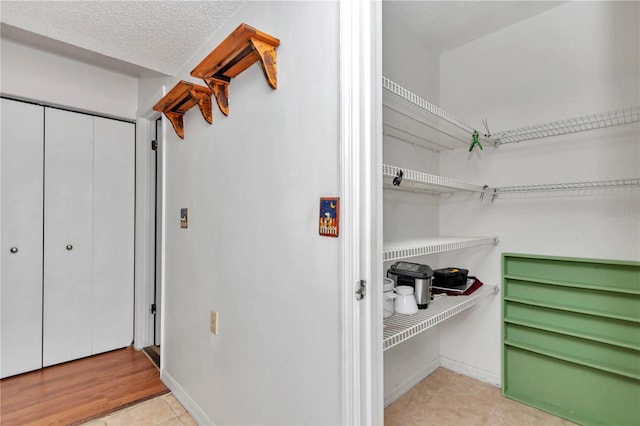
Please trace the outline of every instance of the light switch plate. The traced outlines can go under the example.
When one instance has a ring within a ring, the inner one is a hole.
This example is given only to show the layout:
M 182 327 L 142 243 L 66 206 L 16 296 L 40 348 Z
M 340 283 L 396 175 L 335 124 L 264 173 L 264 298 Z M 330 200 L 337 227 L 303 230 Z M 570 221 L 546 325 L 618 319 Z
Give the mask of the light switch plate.
M 218 321 L 218 313 L 215 311 L 211 311 L 210 316 L 210 330 L 212 334 L 217 335 Z

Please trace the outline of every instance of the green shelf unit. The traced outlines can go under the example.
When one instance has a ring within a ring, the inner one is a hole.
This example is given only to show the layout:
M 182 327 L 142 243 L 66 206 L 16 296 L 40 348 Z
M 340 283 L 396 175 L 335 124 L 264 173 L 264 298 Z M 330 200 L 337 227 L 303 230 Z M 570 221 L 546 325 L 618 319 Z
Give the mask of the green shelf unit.
M 502 350 L 503 396 L 510 398 L 581 424 L 596 425 L 640 425 L 640 262 L 503 253 L 502 262 L 503 272 L 502 313 Z

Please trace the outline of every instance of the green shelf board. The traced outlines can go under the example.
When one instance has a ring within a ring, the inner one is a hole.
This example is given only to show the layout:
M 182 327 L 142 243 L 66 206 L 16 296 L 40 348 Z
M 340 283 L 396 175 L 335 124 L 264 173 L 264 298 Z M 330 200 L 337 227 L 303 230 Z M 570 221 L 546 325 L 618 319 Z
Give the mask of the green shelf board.
M 554 414 L 582 424 L 634 425 L 640 417 L 640 381 L 578 364 L 565 361 L 513 347 L 506 347 L 504 364 L 507 375 L 513 377 L 504 384 L 503 393 L 507 396 L 515 395 L 527 404 L 532 405 Z
M 621 293 L 625 294 L 640 295 L 640 290 L 619 288 L 614 286 L 610 287 L 605 286 L 587 285 L 579 283 L 565 282 L 554 280 L 535 278 L 516 275 L 506 275 L 503 277 L 507 280 L 526 281 L 536 283 L 558 286 L 569 287 L 573 288 L 595 290 L 599 291 Z
M 512 342 L 508 340 L 505 340 L 504 344 L 508 346 L 547 356 L 553 358 L 569 362 L 604 371 L 613 374 L 627 377 L 636 380 L 640 380 L 640 374 L 633 371 L 628 371 L 605 365 L 595 363 L 569 356 L 550 351 L 548 351 L 529 345 L 521 343 Z
M 541 255 L 535 254 L 513 253 L 505 252 L 502 254 L 503 258 L 524 259 L 535 259 L 548 261 L 576 263 L 599 264 L 615 266 L 630 266 L 634 268 L 640 267 L 640 261 L 630 260 L 609 259 L 599 258 L 584 258 L 567 256 L 563 256 Z
M 508 318 L 504 318 L 504 322 L 507 323 L 524 326 L 570 336 L 607 344 L 640 351 L 640 343 L 636 344 L 628 341 L 611 339 L 610 336 L 589 334 L 583 332 L 556 327 L 541 323 L 537 323 L 533 321 L 525 321 Z
M 523 298 L 509 297 L 505 296 L 504 300 L 508 302 L 513 302 L 546 308 L 564 311 L 607 318 L 632 322 L 640 324 L 640 318 L 634 318 L 633 316 L 625 315 L 626 316 L 608 313 L 596 310 L 589 310 L 576 307 L 563 306 L 558 304 L 548 303 L 524 299 Z
M 590 285 L 599 287 L 610 288 L 612 292 L 618 290 L 636 292 L 640 292 L 640 277 L 638 273 L 640 262 L 634 261 L 607 260 L 563 257 L 527 255 L 503 254 L 503 277 L 516 276 L 537 280 L 548 280 L 554 282 L 563 282 L 569 284 L 579 284 L 586 287 Z

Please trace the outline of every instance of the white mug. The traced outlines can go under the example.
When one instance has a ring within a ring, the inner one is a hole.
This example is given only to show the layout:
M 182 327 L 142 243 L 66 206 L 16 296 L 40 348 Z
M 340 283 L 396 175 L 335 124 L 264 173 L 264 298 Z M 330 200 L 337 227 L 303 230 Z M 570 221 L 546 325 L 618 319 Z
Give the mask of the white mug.
M 395 299 L 394 304 L 395 312 L 399 314 L 410 315 L 414 314 L 418 312 L 418 307 L 414 296 L 413 295 L 414 290 L 413 287 L 407 286 L 398 286 L 395 290 L 397 296 Z

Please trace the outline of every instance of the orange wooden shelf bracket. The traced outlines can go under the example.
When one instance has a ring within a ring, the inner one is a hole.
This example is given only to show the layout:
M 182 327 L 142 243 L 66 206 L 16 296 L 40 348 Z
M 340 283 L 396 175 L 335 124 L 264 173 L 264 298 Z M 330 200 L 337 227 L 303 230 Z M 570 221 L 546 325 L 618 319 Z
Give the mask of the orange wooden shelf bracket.
M 185 112 L 197 104 L 205 120 L 210 124 L 212 123 L 212 92 L 209 88 L 191 83 L 186 81 L 179 81 L 152 109 L 162 112 L 172 124 L 175 131 L 180 138 L 184 140 L 184 124 L 183 119 Z
M 225 115 L 229 115 L 228 90 L 230 80 L 255 63 L 259 61 L 269 86 L 276 90 L 277 86 L 276 48 L 281 41 L 244 23 L 239 26 L 227 37 L 204 59 L 191 71 L 191 76 L 203 79 L 211 89 L 221 112 Z

